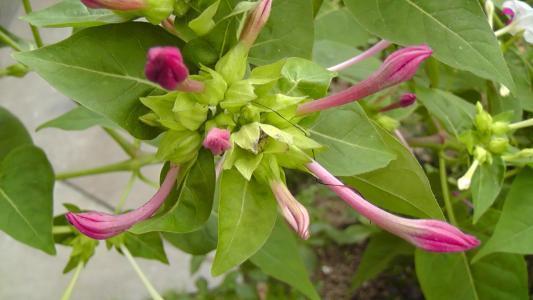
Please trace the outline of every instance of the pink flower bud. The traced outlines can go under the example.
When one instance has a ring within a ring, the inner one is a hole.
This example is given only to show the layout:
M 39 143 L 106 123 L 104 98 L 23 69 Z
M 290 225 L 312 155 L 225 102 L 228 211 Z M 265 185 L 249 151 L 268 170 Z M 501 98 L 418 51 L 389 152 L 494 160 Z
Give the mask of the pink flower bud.
M 503 8 L 502 13 L 508 17 L 509 18 L 508 23 L 512 22 L 512 20 L 513 20 L 515 16 L 515 12 L 510 8 L 506 7 L 507 8 Z
M 204 148 L 208 149 L 215 155 L 219 155 L 223 153 L 231 147 L 230 136 L 230 131 L 226 129 L 221 129 L 214 127 L 208 133 L 203 142 Z
M 145 8 L 146 4 L 144 0 L 81 0 L 82 3 L 89 8 L 97 9 L 100 8 L 104 8 L 114 10 L 124 11 L 133 10 L 137 10 Z
M 189 74 L 188 69 L 183 60 L 180 50 L 175 47 L 154 47 L 148 50 L 147 61 L 145 68 L 145 75 L 149 80 L 157 83 L 167 90 L 174 90 L 178 88 L 178 85 L 186 80 Z
M 248 18 L 241 34 L 240 39 L 243 43 L 249 47 L 251 47 L 254 43 L 262 29 L 267 22 L 270 14 L 272 4 L 272 0 L 261 0 L 253 11 Z
M 388 57 L 376 72 L 366 79 L 341 92 L 328 96 L 324 98 L 305 103 L 299 106 L 297 112 L 301 115 L 310 113 L 341 105 L 364 98 L 386 88 L 390 87 L 409 80 L 414 76 L 422 62 L 432 55 L 432 50 L 426 45 L 414 46 L 401 49 L 395 52 Z
M 435 252 L 456 252 L 465 251 L 477 247 L 480 242 L 476 237 L 464 233 L 455 227 L 443 221 L 426 219 L 416 220 L 400 217 L 390 213 L 372 204 L 341 182 L 320 165 L 313 161 L 307 165 L 307 168 L 330 189 L 362 215 L 369 219 L 373 223 L 385 230 L 402 238 L 414 245 L 425 250 Z
M 277 201 L 283 215 L 285 219 L 298 235 L 303 239 L 309 239 L 309 226 L 310 220 L 308 212 L 306 208 L 296 200 L 292 194 L 288 189 L 282 182 L 278 181 L 271 181 L 271 188 Z
M 179 170 L 178 166 L 172 166 L 169 170 L 160 188 L 148 202 L 142 206 L 132 211 L 118 215 L 114 215 L 100 212 L 68 213 L 66 215 L 67 220 L 83 234 L 94 239 L 100 240 L 109 238 L 119 234 L 127 230 L 133 225 L 150 217 L 157 211 L 171 191 L 176 181 Z
M 396 109 L 402 107 L 407 107 L 415 103 L 416 101 L 416 95 L 411 93 L 405 93 L 400 97 L 399 101 L 394 102 L 380 109 L 380 112 L 385 112 Z

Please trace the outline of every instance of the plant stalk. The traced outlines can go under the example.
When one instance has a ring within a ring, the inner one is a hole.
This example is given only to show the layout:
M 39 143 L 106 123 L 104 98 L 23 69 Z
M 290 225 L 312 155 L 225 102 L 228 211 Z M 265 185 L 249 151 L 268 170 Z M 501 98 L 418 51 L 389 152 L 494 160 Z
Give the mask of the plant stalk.
M 449 190 L 447 180 L 446 163 L 442 151 L 439 154 L 439 164 L 440 182 L 442 191 L 443 199 L 448 217 L 452 225 L 457 226 L 457 222 L 454 214 L 453 207 L 451 202 Z
M 43 42 L 39 31 L 35 26 L 30 24 L 30 29 L 31 29 L 34 40 L 38 48 L 40 48 L 43 46 Z M 27 15 L 31 13 L 32 12 L 32 8 L 30 0 L 22 0 L 25 12 Z
M 120 162 L 89 169 L 60 173 L 56 174 L 56 180 L 64 180 L 73 178 L 107 173 L 123 171 L 135 171 L 146 165 L 156 164 L 160 161 L 153 155 L 147 155 L 136 158 L 127 160 Z
M 72 294 L 72 292 L 80 274 L 82 269 L 83 269 L 84 264 L 81 260 L 78 264 L 66 290 L 64 292 L 61 298 L 61 300 L 69 300 Z
M 153 300 L 164 300 L 155 289 L 144 273 L 142 271 L 137 263 L 129 251 L 124 245 L 120 245 L 120 249 L 122 252 L 126 257 L 143 283 Z

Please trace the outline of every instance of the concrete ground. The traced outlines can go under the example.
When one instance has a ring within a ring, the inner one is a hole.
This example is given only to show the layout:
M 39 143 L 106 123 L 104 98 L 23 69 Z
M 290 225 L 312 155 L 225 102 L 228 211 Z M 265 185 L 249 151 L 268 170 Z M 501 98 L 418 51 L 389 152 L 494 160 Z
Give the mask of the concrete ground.
M 48 120 L 70 110 L 74 106 L 72 102 L 55 90 L 36 74 L 29 74 L 23 78 L 0 78 L 0 104 L 19 117 L 31 132 L 35 143 L 46 152 L 56 172 L 88 168 L 122 160 L 127 158 L 120 148 L 99 128 L 92 128 L 81 132 L 46 129 L 35 133 L 36 127 Z M 62 275 L 62 270 L 70 254 L 70 248 L 59 246 L 57 256 L 50 256 L 21 244 L 0 231 L 0 299 L 17 299 L 34 300 L 59 299 L 73 274 Z M 113 251 L 108 251 L 102 242 L 93 258 L 82 272 L 72 295 L 72 299 L 88 300 L 101 299 L 148 299 L 148 293 L 128 262 L 125 258 Z M 95 199 L 104 201 L 115 205 L 129 177 L 129 173 L 116 173 L 71 180 L 67 183 L 57 182 L 55 188 L 54 201 L 54 214 L 65 212 L 61 204 L 67 202 L 76 204 L 86 209 L 102 209 Z M 194 290 L 194 280 L 199 275 L 209 278 L 208 266 L 204 265 L 198 274 L 192 278 L 189 275 L 189 256 L 177 250 L 170 245 L 166 245 L 170 266 L 153 261 L 137 259 L 138 263 L 159 292 L 170 290 Z M 155 190 L 141 182 L 137 182 L 126 205 L 132 208 L 148 199 Z M 45 43 L 54 43 L 69 35 L 69 29 L 45 29 L 41 31 Z M 21 36 L 31 39 L 31 34 L 26 23 L 16 19 L 7 27 Z M 1 49 L 0 54 L 0 68 L 13 62 L 9 55 L 10 49 Z M 0 4 L 0 24 L 6 26 L 6 16 L 13 14 Z M 35 11 L 58 1 L 52 0 L 33 1 Z M 158 180 L 159 166 L 149 167 L 147 174 L 151 179 Z M 16 17 L 23 14 L 22 8 L 17 8 Z

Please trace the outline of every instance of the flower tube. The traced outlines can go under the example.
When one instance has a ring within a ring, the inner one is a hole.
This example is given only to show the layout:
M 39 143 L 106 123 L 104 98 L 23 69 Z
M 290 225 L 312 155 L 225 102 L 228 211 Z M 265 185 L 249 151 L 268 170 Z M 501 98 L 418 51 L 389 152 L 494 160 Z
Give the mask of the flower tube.
M 309 214 L 306 208 L 296 200 L 292 194 L 285 185 L 285 184 L 280 181 L 272 181 L 270 185 L 274 195 L 277 201 L 283 215 L 285 219 L 297 234 L 303 239 L 309 239 L 309 229 L 310 219 Z

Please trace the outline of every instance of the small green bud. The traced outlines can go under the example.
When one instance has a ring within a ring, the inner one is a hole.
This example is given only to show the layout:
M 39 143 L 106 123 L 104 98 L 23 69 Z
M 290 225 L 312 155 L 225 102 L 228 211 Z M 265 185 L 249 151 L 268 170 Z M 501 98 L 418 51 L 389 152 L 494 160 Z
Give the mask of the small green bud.
M 504 135 L 510 130 L 509 125 L 507 122 L 497 121 L 498 122 L 494 122 L 491 127 L 492 132 L 497 135 Z
M 140 122 L 142 122 L 150 126 L 156 127 L 163 126 L 159 121 L 159 120 L 158 116 L 154 113 L 148 113 L 138 118 L 142 121 Z
M 484 111 L 482 106 L 480 102 L 479 101 L 476 105 L 477 113 L 475 117 L 475 122 L 477 129 L 481 131 L 481 132 L 485 132 L 490 130 L 492 125 L 492 117 L 485 111 Z
M 222 76 L 229 85 L 240 80 L 242 80 L 246 72 L 247 66 L 247 61 L 249 48 L 248 48 L 242 43 L 237 43 L 234 47 L 225 54 L 217 63 L 215 67 L 215 70 L 222 75 Z
M 176 119 L 172 109 L 178 96 L 179 92 L 172 92 L 164 95 L 154 96 L 149 96 L 140 98 L 140 101 L 146 106 L 152 110 L 155 115 L 155 117 L 152 115 L 148 116 L 144 115 L 142 121 L 150 125 L 154 122 L 158 122 L 156 126 L 162 126 L 174 130 L 185 130 L 185 127 L 179 123 Z
M 241 107 L 245 105 L 249 102 L 257 98 L 254 92 L 254 86 L 247 80 L 242 80 L 231 84 L 226 93 L 224 100 L 220 102 L 220 106 L 224 109 L 234 112 L 238 112 Z
M 6 69 L 6 73 L 8 76 L 21 77 L 25 76 L 29 71 L 29 68 L 22 64 L 14 64 L 12 65 L 7 67 Z
M 175 101 L 174 106 L 172 110 L 178 123 L 184 127 L 188 129 L 193 131 L 198 129 L 207 119 L 208 107 L 205 105 L 198 103 L 190 97 L 191 94 L 184 93 L 180 93 Z
M 168 160 L 177 164 L 185 163 L 193 159 L 197 153 L 202 141 L 202 138 L 200 134 L 194 131 L 178 131 L 170 130 L 165 132 L 159 146 L 156 156 L 162 160 Z
M 190 9 L 190 5 L 187 3 L 190 1 L 182 0 L 176 0 L 174 7 L 174 13 L 177 17 L 181 17 L 185 15 L 189 10 Z
M 490 160 L 490 153 L 486 150 L 483 148 L 479 146 L 477 146 L 474 151 L 474 158 L 481 164 L 482 164 L 488 160 Z
M 248 104 L 241 109 L 241 114 L 239 120 L 240 124 L 246 124 L 255 122 L 259 122 L 261 117 L 260 114 L 260 110 L 257 108 L 253 106 Z
M 151 23 L 155 25 L 160 24 L 164 20 L 169 17 L 174 10 L 174 6 L 175 0 L 147 0 L 147 7 L 142 10 L 141 12 L 146 19 Z
M 227 113 L 221 113 L 216 116 L 214 120 L 217 126 L 217 127 L 224 128 L 232 128 L 236 126 L 236 124 L 233 118 L 233 114 Z
M 399 123 L 397 120 L 387 116 L 383 115 L 379 115 L 377 118 L 377 122 L 384 128 L 389 131 L 392 131 L 399 127 Z
M 509 146 L 509 142 L 507 138 L 505 137 L 495 137 L 493 138 L 492 138 L 489 144 L 489 149 L 492 153 L 499 154 L 506 152 Z

